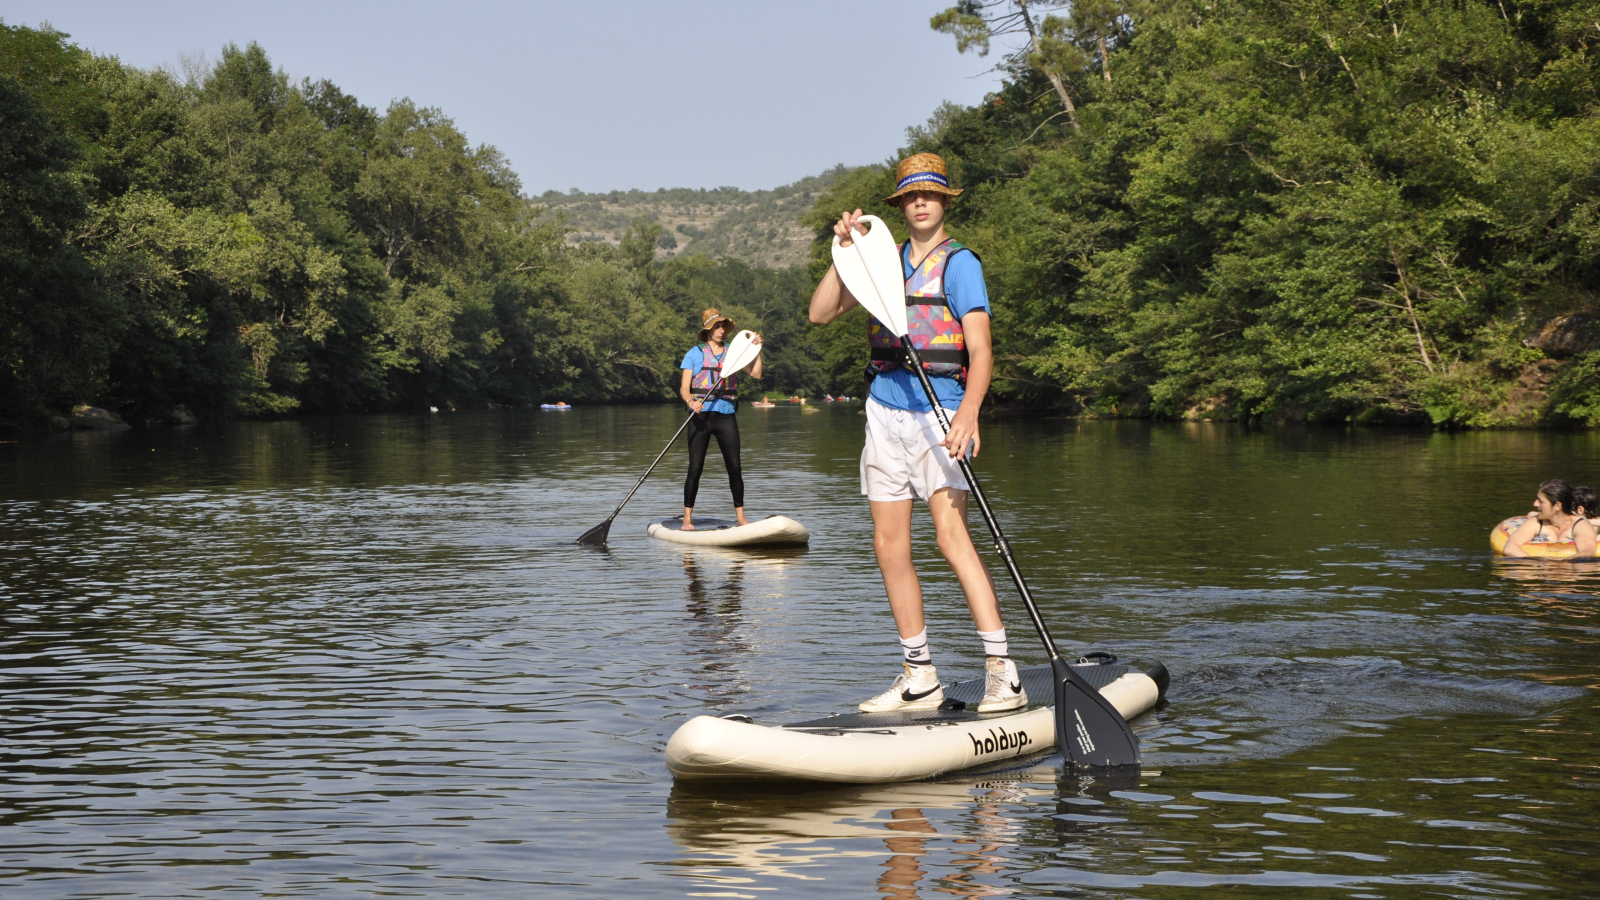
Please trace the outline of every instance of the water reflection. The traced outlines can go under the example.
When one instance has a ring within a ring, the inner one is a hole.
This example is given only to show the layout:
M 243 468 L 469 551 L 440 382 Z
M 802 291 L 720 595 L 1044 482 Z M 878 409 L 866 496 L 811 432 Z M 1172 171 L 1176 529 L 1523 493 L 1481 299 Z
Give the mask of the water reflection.
M 1027 798 L 1015 782 L 996 782 L 976 787 L 972 805 L 966 816 L 964 835 L 954 838 L 955 852 L 952 857 L 959 872 L 948 876 L 945 880 L 962 888 L 951 892 L 968 897 L 991 896 L 1009 891 L 982 883 L 979 879 L 998 875 L 1007 869 L 1007 849 L 1014 844 L 1020 825 L 1008 818 L 1005 812 L 1007 805 L 1023 802 Z
M 1556 560 L 1529 558 L 1494 557 L 1493 570 L 1498 576 L 1525 583 L 1544 583 L 1582 586 L 1590 589 L 1587 593 L 1592 596 L 1600 595 L 1600 562 Z
M 1004 815 L 1004 804 L 1024 799 L 1011 785 L 981 785 L 968 790 L 969 799 L 958 820 L 948 825 L 950 865 L 934 884 L 923 884 L 930 876 L 923 859 L 936 846 L 933 839 L 941 835 L 923 807 L 903 807 L 890 810 L 883 827 L 897 835 L 883 839 L 890 856 L 881 864 L 884 871 L 877 881 L 878 892 L 886 897 L 912 899 L 928 896 L 987 897 L 1012 892 L 1004 888 L 984 881 L 1007 870 L 1005 851 L 1012 843 L 1016 826 Z
M 935 847 L 934 839 L 941 835 L 923 807 L 903 807 L 890 810 L 883 827 L 895 834 L 882 841 L 890 854 L 881 865 L 884 871 L 877 880 L 878 892 L 886 897 L 908 900 L 929 896 L 986 897 L 1012 892 L 1000 886 L 984 883 L 985 878 L 1006 872 L 1006 848 L 1011 845 L 1014 826 L 1004 817 L 1003 804 L 1021 798 L 1007 787 L 979 787 L 969 791 L 970 800 L 960 819 L 947 828 L 950 836 L 949 871 L 939 877 L 937 883 L 925 885 L 929 875 L 923 859 Z
M 752 649 L 743 632 L 745 627 L 742 613 L 745 558 L 696 548 L 683 550 L 683 568 L 687 581 L 687 609 L 690 621 L 686 651 L 695 661 L 693 668 L 698 682 L 687 685 L 692 689 L 705 692 L 714 705 L 721 705 L 746 692 L 750 687 L 740 673 L 738 656 Z
M 0 894 L 9 900 L 99 897 L 315 896 L 338 884 L 351 895 L 529 897 L 819 896 L 1193 896 L 1206 885 L 1244 885 L 1261 894 L 1514 897 L 1593 893 L 1600 565 L 1492 560 L 1483 531 L 1526 502 L 1525 487 L 1563 460 L 1600 458 L 1600 434 L 1441 435 L 1000 419 L 987 428 L 983 475 L 1047 617 L 1071 652 L 1100 648 L 1169 665 L 1172 703 L 1137 722 L 1149 769 L 1134 786 L 1064 780 L 1057 763 L 930 784 L 789 793 L 746 787 L 704 796 L 674 787 L 660 757 L 671 730 L 694 714 L 746 712 L 761 722 L 797 721 L 850 707 L 897 656 L 855 478 L 861 424 L 853 409 L 757 417 L 744 433 L 763 508 L 803 520 L 816 536 L 809 552 L 780 554 L 687 548 L 645 538 L 644 522 L 682 504 L 671 479 L 646 483 L 599 554 L 570 543 L 610 511 L 680 423 L 667 407 L 418 417 L 341 417 L 0 444 Z M 970 621 L 951 580 L 929 574 L 930 626 L 936 634 L 970 634 Z M 1138 513 L 1148 495 L 1168 497 L 1173 529 L 1151 529 Z M 970 640 L 938 645 L 952 673 L 978 669 Z M 1395 530 L 1392 510 L 1425 505 L 1438 513 Z M 1041 662 L 1025 634 L 1012 651 Z M 939 570 L 930 535 L 919 562 Z
M 823 862 L 866 861 L 879 872 L 872 881 L 879 895 L 892 898 L 983 897 L 1015 893 L 1013 880 L 1038 867 L 1038 833 L 1029 834 L 1025 824 L 1053 805 L 1057 837 L 1051 855 L 1092 860 L 1100 854 L 1105 828 L 1128 819 L 1114 814 L 1085 815 L 1084 809 L 1103 806 L 1120 793 L 1139 799 L 1172 799 L 1138 792 L 1141 775 L 1106 777 L 1063 772 L 1053 764 L 1035 765 L 983 779 L 959 778 L 927 783 L 853 788 L 789 786 L 675 786 L 668 803 L 669 831 L 681 848 L 678 873 L 694 880 L 697 889 L 755 888 L 802 881 L 834 882 Z
M 675 788 L 668 802 L 668 831 L 680 848 L 674 872 L 694 884 L 690 894 L 725 890 L 742 897 L 804 885 L 807 895 L 848 895 L 847 885 L 868 883 L 883 897 L 1081 896 L 1085 890 L 1115 897 L 1186 896 L 1182 890 L 1233 885 L 1290 890 L 1330 888 L 1371 892 L 1370 896 L 1411 896 L 1410 890 L 1457 896 L 1543 895 L 1544 869 L 1560 860 L 1583 869 L 1592 860 L 1586 836 L 1570 832 L 1561 801 L 1528 786 L 1553 771 L 1586 767 L 1592 709 L 1569 721 L 1553 716 L 1537 728 L 1510 735 L 1463 721 L 1410 723 L 1382 737 L 1383 744 L 1417 755 L 1412 765 L 1392 766 L 1356 738 L 1344 738 L 1301 759 L 1256 765 L 1251 772 L 1209 767 L 1140 773 L 1108 780 L 1041 765 L 987 779 L 954 779 L 925 784 L 839 789 Z M 1449 762 L 1431 752 L 1464 735 L 1477 749 Z
M 885 871 L 877 881 L 878 891 L 886 896 L 898 898 L 914 898 L 918 896 L 916 888 L 925 874 L 919 863 L 927 850 L 927 838 L 922 836 L 937 834 L 920 808 L 907 807 L 890 810 L 884 827 L 898 836 L 884 838 L 884 844 L 891 854 L 883 864 Z
M 1006 848 L 1014 846 L 1019 826 L 1007 817 L 1006 807 L 1028 799 L 1023 781 L 984 782 L 960 781 L 856 788 L 813 788 L 763 789 L 675 787 L 668 804 L 669 831 L 683 851 L 681 874 L 695 880 L 697 888 L 733 887 L 732 872 L 756 873 L 779 884 L 806 881 L 834 882 L 817 864 L 829 859 L 868 861 L 879 871 L 873 882 L 879 895 L 896 898 L 939 896 L 984 897 L 1006 892 L 993 877 L 1007 870 Z

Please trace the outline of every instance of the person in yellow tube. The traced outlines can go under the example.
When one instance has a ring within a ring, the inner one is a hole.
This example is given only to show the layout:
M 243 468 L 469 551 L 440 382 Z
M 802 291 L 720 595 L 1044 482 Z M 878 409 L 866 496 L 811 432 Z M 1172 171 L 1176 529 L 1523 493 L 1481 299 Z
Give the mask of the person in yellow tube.
M 1575 544 L 1577 557 L 1587 558 L 1596 556 L 1597 528 L 1585 517 L 1589 512 L 1577 500 L 1575 489 L 1563 479 L 1552 479 L 1539 484 L 1534 503 L 1534 514 L 1521 524 L 1508 538 L 1503 552 L 1506 557 L 1528 557 L 1524 545 L 1532 543 L 1555 542 L 1571 542 Z

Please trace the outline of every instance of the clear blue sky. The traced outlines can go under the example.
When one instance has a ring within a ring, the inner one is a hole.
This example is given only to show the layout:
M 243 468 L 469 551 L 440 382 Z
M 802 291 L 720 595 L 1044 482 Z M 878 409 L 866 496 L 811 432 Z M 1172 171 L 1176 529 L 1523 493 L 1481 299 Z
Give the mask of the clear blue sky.
M 988 70 L 996 59 L 957 54 L 951 37 L 930 31 L 928 18 L 954 0 L 871 0 L 783 3 L 742 0 L 614 0 L 567 3 L 457 0 L 453 3 L 279 0 L 269 3 L 115 0 L 0 0 L 0 17 L 9 25 L 53 24 L 81 46 L 147 69 L 203 53 L 214 60 L 225 43 L 259 42 L 277 65 L 294 77 L 327 78 L 367 105 L 381 108 L 400 96 L 444 110 L 475 143 L 491 143 L 507 155 L 528 191 L 731 186 L 753 189 L 776 187 L 832 166 L 882 161 L 903 143 L 905 127 L 922 123 L 944 99 L 971 105 L 1000 83 Z

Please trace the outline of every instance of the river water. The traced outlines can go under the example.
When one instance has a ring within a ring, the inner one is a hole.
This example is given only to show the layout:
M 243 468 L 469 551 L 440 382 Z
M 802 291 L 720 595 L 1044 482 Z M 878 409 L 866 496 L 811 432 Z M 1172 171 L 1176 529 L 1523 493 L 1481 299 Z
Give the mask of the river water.
M 363 416 L 30 439 L 0 445 L 0 895 L 8 899 L 118 897 L 1196 897 L 1200 896 L 1391 897 L 1600 897 L 1600 754 L 1596 751 L 1600 566 L 1493 560 L 1487 527 L 1526 509 L 1541 478 L 1600 479 L 1600 434 L 1442 434 L 1023 419 L 987 421 L 979 470 L 1057 636 L 1073 654 L 1094 648 L 1166 663 L 1174 674 L 1167 704 L 1134 723 L 1146 750 L 1143 776 L 1114 784 L 1077 777 L 1047 755 L 1018 770 L 870 788 L 696 790 L 674 785 L 660 754 L 673 728 L 695 714 L 742 712 L 772 723 L 837 712 L 882 689 L 896 672 L 897 647 L 870 549 L 870 522 L 855 479 L 863 419 L 852 407 L 741 411 L 750 512 L 797 517 L 816 535 L 808 551 L 773 553 L 691 550 L 645 537 L 646 519 L 678 512 L 682 450 L 639 492 L 599 552 L 570 542 L 605 517 L 679 423 L 675 407 Z M 945 678 L 976 676 L 982 656 L 956 587 L 918 524 L 934 654 Z M 1010 592 L 1003 593 L 1015 654 L 1043 661 Z M 699 511 L 729 514 L 722 469 L 712 453 Z

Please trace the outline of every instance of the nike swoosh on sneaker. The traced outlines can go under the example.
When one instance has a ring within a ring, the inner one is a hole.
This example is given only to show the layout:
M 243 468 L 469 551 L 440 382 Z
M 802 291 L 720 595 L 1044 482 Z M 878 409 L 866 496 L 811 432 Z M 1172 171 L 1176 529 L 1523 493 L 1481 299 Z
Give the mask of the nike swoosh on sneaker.
M 929 689 L 920 693 L 913 693 L 908 690 L 902 692 L 901 699 L 905 702 L 912 702 L 928 696 L 941 688 L 936 684 L 935 688 Z
M 1010 688 L 1013 693 L 1021 693 L 1022 687 L 1020 683 L 1015 682 L 1011 684 Z

